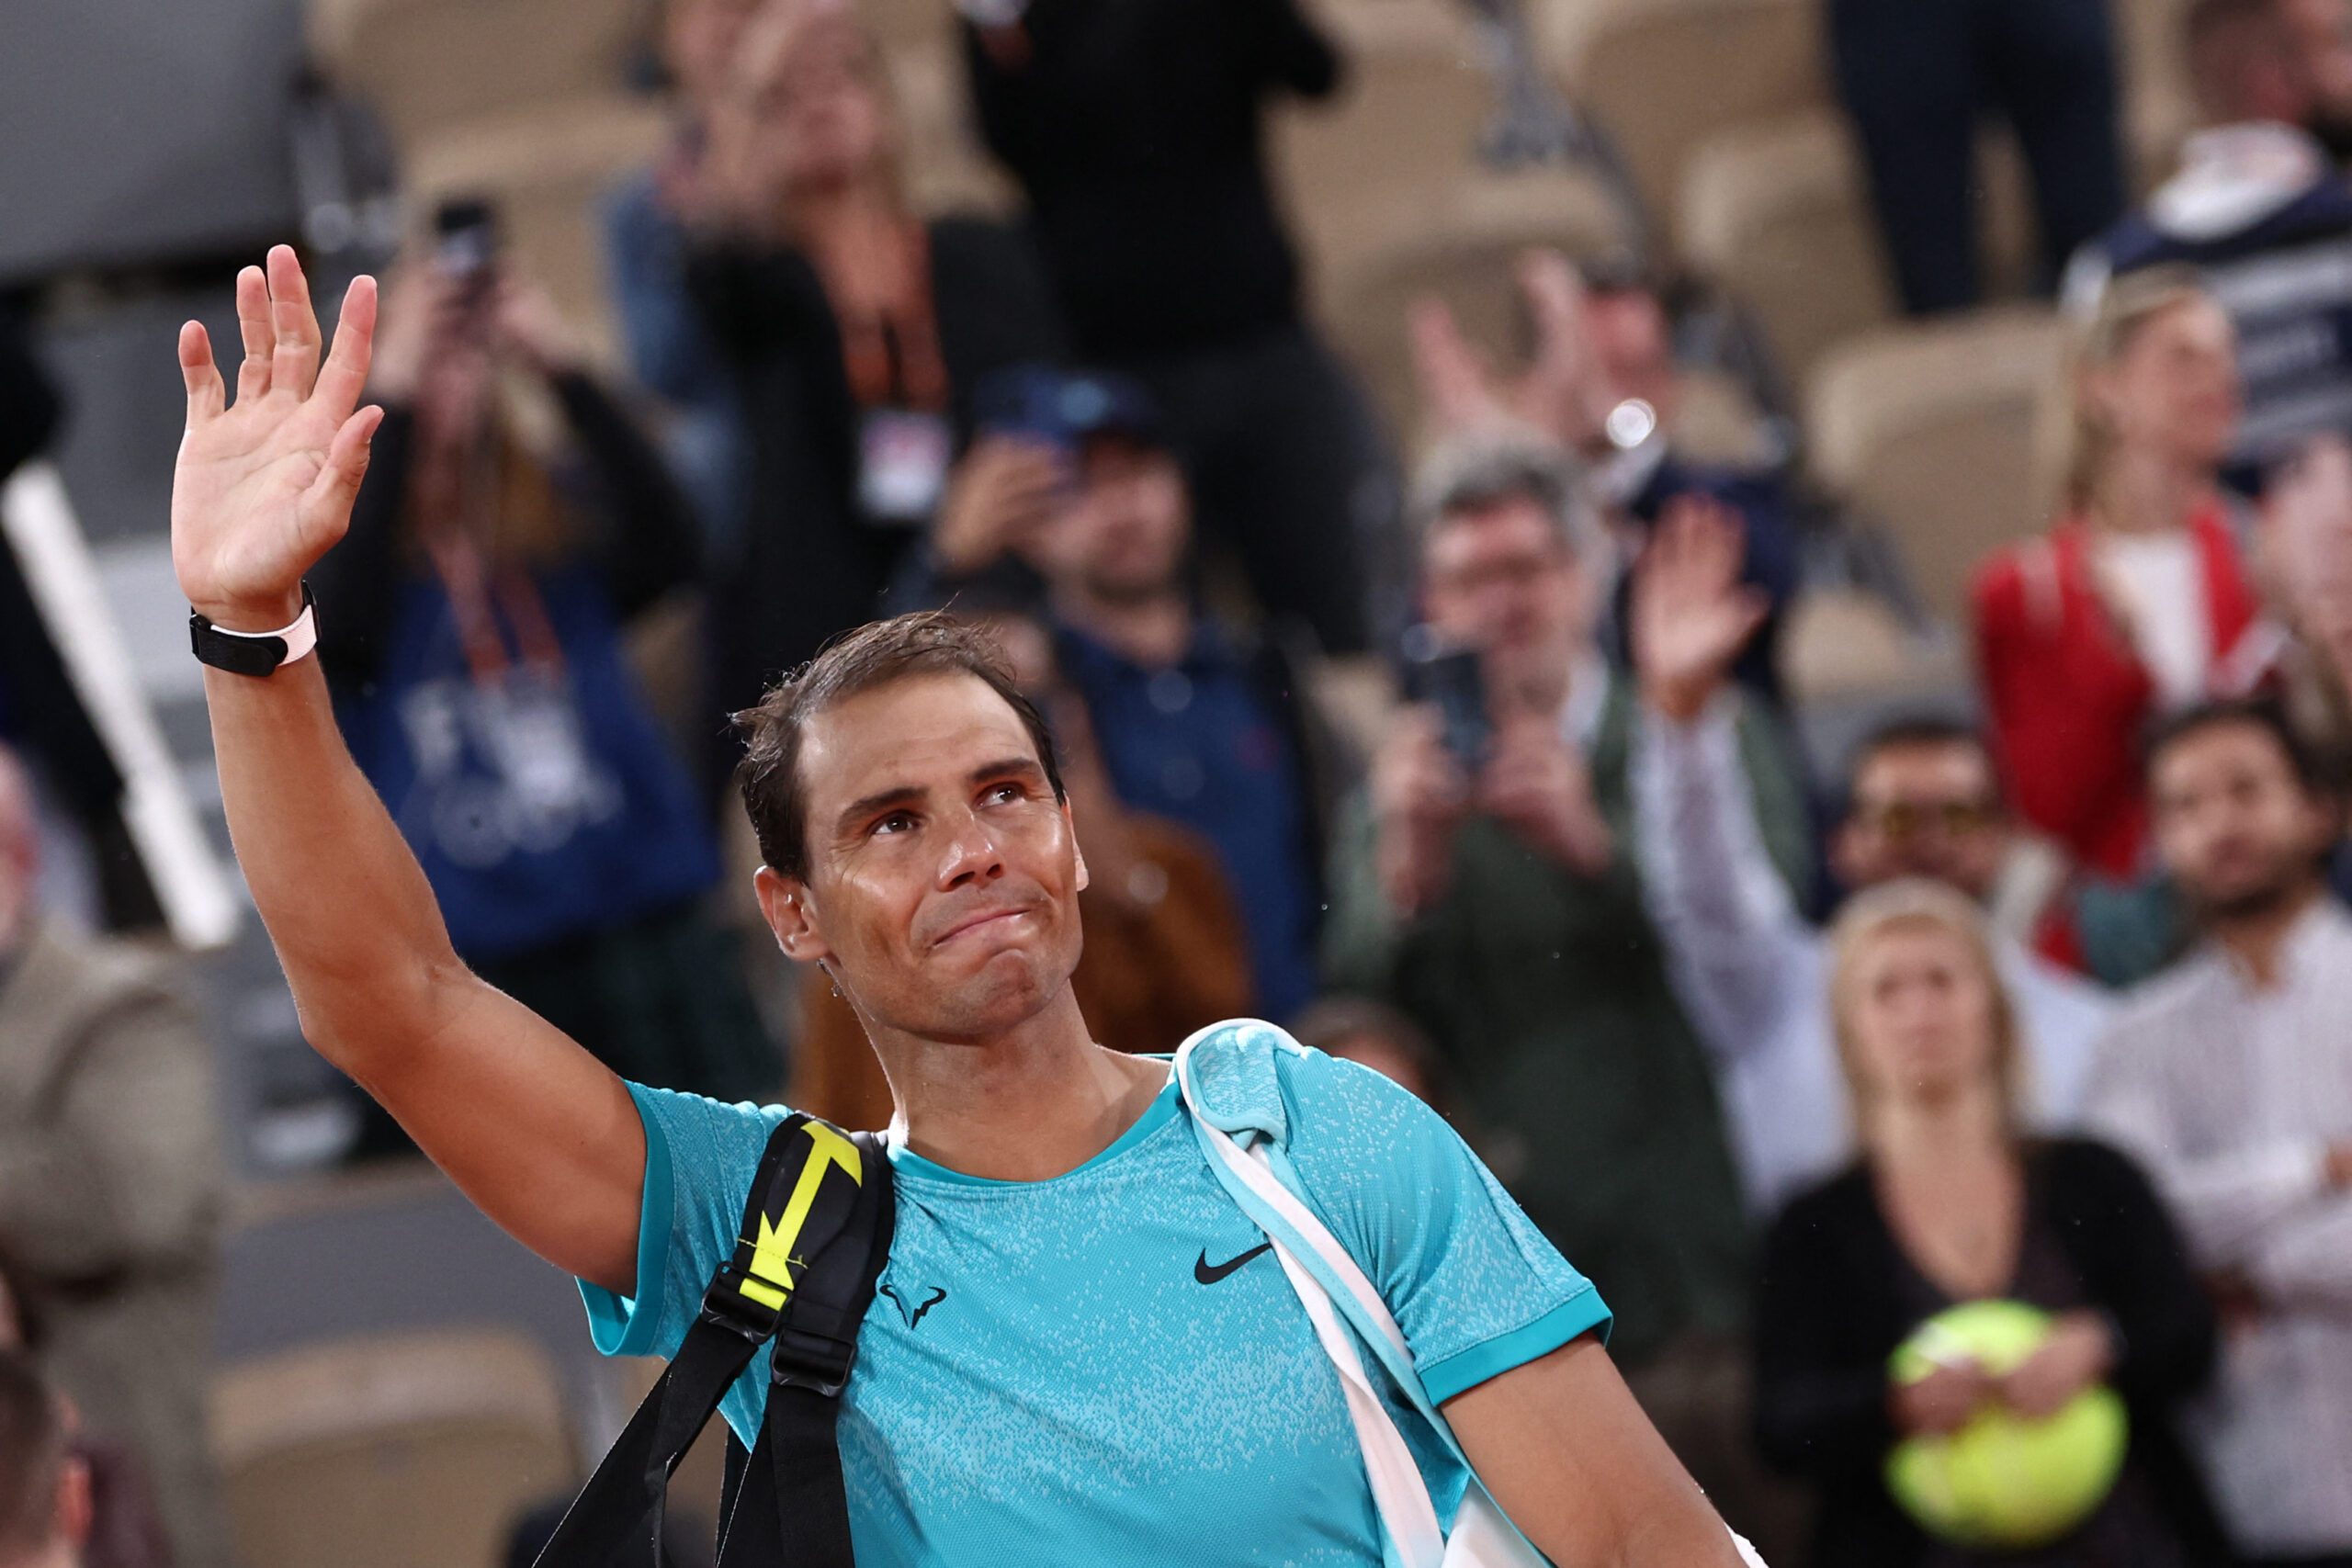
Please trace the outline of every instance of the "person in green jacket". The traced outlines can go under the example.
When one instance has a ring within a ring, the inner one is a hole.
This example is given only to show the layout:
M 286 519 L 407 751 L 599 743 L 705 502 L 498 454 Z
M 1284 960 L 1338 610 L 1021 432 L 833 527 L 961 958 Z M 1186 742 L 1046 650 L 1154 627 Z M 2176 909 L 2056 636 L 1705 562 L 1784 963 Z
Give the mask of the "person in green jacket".
M 1641 709 L 1631 678 L 1609 667 L 1598 634 L 1610 547 L 1563 458 L 1546 446 L 1489 435 L 1442 449 L 1421 479 L 1420 607 L 1439 641 L 1476 650 L 1489 723 L 1473 756 L 1436 706 L 1408 706 L 1396 718 L 1338 831 L 1324 957 L 1330 985 L 1393 1001 L 1428 1030 L 1458 1085 L 1496 1171 L 1550 1239 L 1585 1263 L 1619 1309 L 1611 1348 L 1655 1423 L 1737 1529 L 1768 1538 L 1781 1501 L 1748 1452 L 1742 1339 L 1752 1242 L 1706 1056 L 1675 994 L 1633 863 L 1629 775 Z M 1781 872 L 1797 881 L 1809 852 L 1801 789 L 1764 721 L 1748 718 L 1739 738 L 1760 825 Z

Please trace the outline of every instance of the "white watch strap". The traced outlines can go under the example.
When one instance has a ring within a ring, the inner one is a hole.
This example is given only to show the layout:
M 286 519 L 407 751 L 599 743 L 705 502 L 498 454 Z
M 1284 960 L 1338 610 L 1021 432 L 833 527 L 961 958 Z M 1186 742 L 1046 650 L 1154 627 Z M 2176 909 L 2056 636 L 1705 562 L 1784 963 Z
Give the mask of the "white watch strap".
M 211 629 L 215 635 L 251 640 L 277 638 L 284 642 L 286 649 L 279 667 L 295 662 L 313 652 L 317 645 L 316 607 L 314 603 L 306 603 L 300 614 L 294 622 L 283 628 L 266 632 L 239 632 L 214 625 Z

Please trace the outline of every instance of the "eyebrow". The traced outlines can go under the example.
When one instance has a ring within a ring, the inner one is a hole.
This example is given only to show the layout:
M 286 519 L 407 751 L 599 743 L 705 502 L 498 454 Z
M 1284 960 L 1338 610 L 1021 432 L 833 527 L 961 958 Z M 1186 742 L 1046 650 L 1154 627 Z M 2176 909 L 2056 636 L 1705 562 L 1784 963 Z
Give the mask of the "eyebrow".
M 929 792 L 921 785 L 900 785 L 864 796 L 846 807 L 837 819 L 840 829 L 846 832 L 857 823 L 883 812 L 920 803 Z M 1034 757 L 1015 755 L 999 759 L 970 770 L 966 784 L 976 785 L 989 779 L 1019 776 L 1035 781 L 1045 778 L 1041 763 Z

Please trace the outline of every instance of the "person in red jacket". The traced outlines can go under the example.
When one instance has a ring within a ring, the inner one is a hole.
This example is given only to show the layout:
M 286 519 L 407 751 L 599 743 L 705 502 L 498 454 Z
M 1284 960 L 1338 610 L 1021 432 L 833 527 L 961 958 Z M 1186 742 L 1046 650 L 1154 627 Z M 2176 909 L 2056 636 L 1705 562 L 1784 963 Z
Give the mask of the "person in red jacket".
M 2117 283 L 2086 332 L 2075 366 L 2069 457 L 2061 520 L 2049 534 L 1997 553 L 1981 569 L 1972 592 L 1978 671 L 1996 744 L 2019 813 L 2092 872 L 2122 878 L 2140 871 L 2148 830 L 2140 782 L 2139 738 L 2151 718 L 2209 696 L 2242 692 L 2261 674 L 2247 635 L 2259 613 L 2230 509 L 2216 479 L 2241 409 L 2233 329 L 2222 310 L 2184 270 L 2152 269 Z

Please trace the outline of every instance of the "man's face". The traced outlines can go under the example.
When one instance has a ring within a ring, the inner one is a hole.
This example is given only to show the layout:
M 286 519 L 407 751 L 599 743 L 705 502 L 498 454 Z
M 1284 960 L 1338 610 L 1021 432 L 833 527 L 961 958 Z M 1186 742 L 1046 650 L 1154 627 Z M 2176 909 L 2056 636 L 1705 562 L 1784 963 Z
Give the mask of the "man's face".
M 1585 313 L 1586 330 L 1604 380 L 1619 397 L 1639 398 L 1650 402 L 1662 421 L 1674 413 L 1676 381 L 1671 324 L 1660 299 L 1646 288 L 1628 288 L 1595 291 L 1588 296 Z
M 1951 739 L 1880 747 L 1861 761 L 1853 782 L 1851 809 L 1832 841 L 1833 867 L 1849 888 L 1860 889 L 1906 876 L 1925 876 L 1942 881 L 1980 900 L 1990 894 L 2007 846 L 2007 830 L 1991 765 L 1982 748 L 1970 741 Z
M 663 42 L 664 56 L 684 96 L 695 112 L 707 112 L 723 88 L 748 23 L 758 11 L 760 0 L 673 0 L 668 10 Z
M 1068 812 L 1054 797 L 1027 729 L 1011 707 L 976 676 L 946 674 L 906 678 L 841 701 L 808 723 L 799 756 L 810 874 L 804 885 L 762 873 L 762 902 L 790 955 L 822 963 L 867 1024 L 942 1042 L 978 1043 L 996 1038 L 1038 1013 L 1066 985 L 1079 960 L 1081 940 L 1077 896 L 1087 881 Z
M 2315 861 L 2332 830 L 2332 813 L 2301 784 L 2277 738 L 2257 722 L 2219 723 L 2189 732 L 2165 746 L 2152 764 L 2149 780 L 2157 849 L 2163 863 L 2195 906 L 2209 919 L 2254 915 L 2279 906 L 2306 889 L 2316 876 Z
M 2335 147 L 2352 120 L 2352 0 L 2280 0 L 2282 17 L 2294 40 L 2294 51 L 2308 82 L 2313 104 L 2305 124 Z
M 1124 602 L 1158 598 L 1177 583 L 1190 535 L 1190 502 L 1182 473 L 1170 453 L 1116 437 L 1090 441 L 1080 458 L 1077 489 L 1070 501 L 1043 530 L 1037 555 L 1041 570 L 1056 582 L 1069 582 L 1104 601 Z
M 2312 442 L 2265 488 L 2262 537 L 2266 582 L 2284 617 L 2325 656 L 2340 684 L 2352 691 L 2352 443 L 2330 435 Z
M 1423 549 L 1424 611 L 1431 626 L 1449 642 L 1481 650 L 1490 690 L 1498 695 L 1555 689 L 1576 654 L 1592 641 L 1594 607 L 1592 581 L 1562 537 L 1557 522 L 1532 498 L 1511 498 L 1479 511 L 1458 513 L 1437 522 Z

